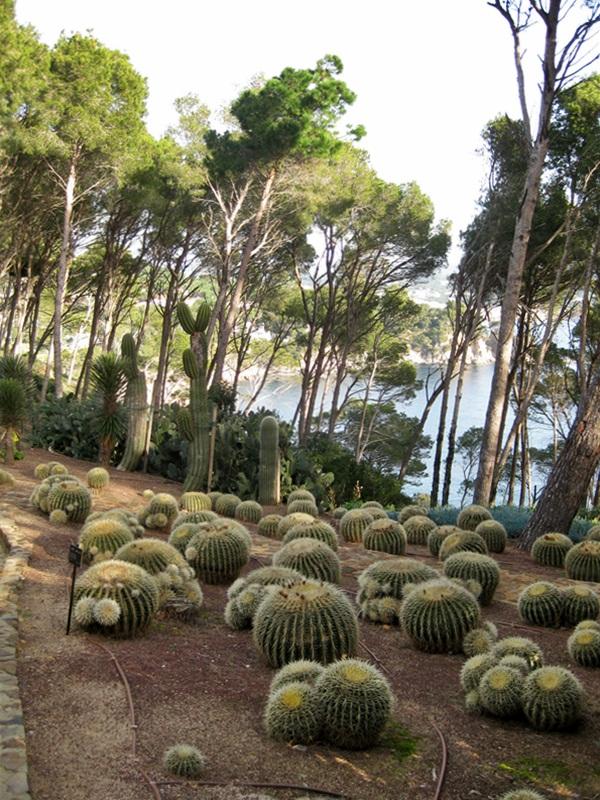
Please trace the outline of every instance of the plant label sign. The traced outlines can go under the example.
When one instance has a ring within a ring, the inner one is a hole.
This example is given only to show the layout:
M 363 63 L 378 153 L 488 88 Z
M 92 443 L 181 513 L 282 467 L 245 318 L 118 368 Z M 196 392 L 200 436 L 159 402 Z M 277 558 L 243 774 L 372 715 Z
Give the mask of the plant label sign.
M 69 545 L 68 561 L 72 564 L 77 567 L 81 566 L 82 562 L 82 549 L 78 545 L 74 544 Z

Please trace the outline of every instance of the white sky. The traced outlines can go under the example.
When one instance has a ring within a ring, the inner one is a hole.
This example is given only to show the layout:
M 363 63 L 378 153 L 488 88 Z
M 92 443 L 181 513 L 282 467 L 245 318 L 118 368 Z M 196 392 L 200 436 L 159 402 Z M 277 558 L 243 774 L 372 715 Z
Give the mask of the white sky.
M 452 219 L 454 237 L 470 221 L 484 176 L 484 161 L 476 154 L 484 124 L 499 113 L 518 114 L 510 32 L 498 13 L 481 0 L 306 0 L 292 4 L 279 0 L 229 0 L 223 2 L 191 0 L 16 0 L 18 21 L 34 25 L 45 42 L 52 45 L 61 31 L 92 31 L 105 45 L 127 52 L 136 69 L 149 80 L 148 125 L 155 136 L 175 121 L 173 99 L 193 91 L 212 109 L 226 105 L 255 73 L 276 74 L 285 66 L 310 67 L 325 53 L 339 54 L 345 66 L 343 77 L 357 96 L 348 121 L 364 123 L 368 133 L 361 143 L 370 154 L 373 165 L 384 179 L 396 182 L 415 180 L 434 202 L 437 217 Z

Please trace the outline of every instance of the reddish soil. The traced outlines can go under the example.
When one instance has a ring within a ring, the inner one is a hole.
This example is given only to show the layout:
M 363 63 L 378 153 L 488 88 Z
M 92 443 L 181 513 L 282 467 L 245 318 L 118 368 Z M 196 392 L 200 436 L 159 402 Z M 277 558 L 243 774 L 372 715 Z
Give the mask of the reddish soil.
M 567 630 L 521 629 L 514 601 L 523 585 L 542 577 L 568 585 L 561 572 L 541 568 L 511 546 L 498 558 L 503 570 L 500 588 L 484 616 L 499 625 L 501 635 L 528 635 L 542 646 L 548 662 L 573 668 L 589 693 L 584 722 L 572 733 L 539 734 L 517 720 L 508 722 L 465 714 L 458 676 L 464 657 L 415 652 L 399 629 L 362 622 L 360 654 L 386 670 L 397 696 L 393 725 L 380 745 L 367 752 L 348 752 L 325 746 L 291 747 L 273 742 L 263 733 L 261 716 L 272 673 L 254 647 L 251 632 L 234 632 L 222 623 L 227 587 L 206 586 L 202 619 L 197 626 L 160 618 L 142 639 L 119 641 L 95 638 L 76 630 L 65 636 L 70 570 L 66 557 L 68 543 L 78 538 L 77 526 L 55 526 L 28 505 L 35 464 L 57 458 L 82 478 L 90 464 L 33 450 L 11 470 L 17 479 L 16 488 L 0 494 L 0 510 L 10 514 L 35 544 L 20 599 L 19 673 L 25 716 L 33 800 L 144 800 L 153 796 L 141 771 L 155 779 L 163 800 L 312 797 L 319 796 L 309 791 L 251 788 L 253 784 L 286 783 L 326 790 L 354 800 L 429 800 L 434 797 L 443 748 L 433 723 L 441 730 L 448 748 L 448 768 L 442 796 L 445 800 L 496 798 L 511 787 L 536 788 L 550 798 L 578 798 L 589 800 L 600 797 L 600 681 L 598 672 L 572 667 L 566 652 Z M 124 505 L 136 510 L 144 504 L 141 492 L 148 487 L 179 494 L 181 486 L 162 478 L 111 471 L 111 485 L 94 499 L 94 510 Z M 205 779 L 219 786 L 170 781 L 160 767 L 165 748 L 180 741 L 195 744 L 208 758 Z M 358 573 L 378 557 L 353 544 L 340 547 L 344 588 L 353 595 Z M 131 735 L 125 691 L 109 655 L 94 644 L 99 640 L 116 655 L 130 683 L 137 719 L 137 759 L 131 755 Z M 266 561 L 279 544 L 254 532 L 253 557 L 245 572 Z M 410 554 L 434 564 L 424 548 L 412 547 Z M 232 786 L 247 784 L 243 792 Z

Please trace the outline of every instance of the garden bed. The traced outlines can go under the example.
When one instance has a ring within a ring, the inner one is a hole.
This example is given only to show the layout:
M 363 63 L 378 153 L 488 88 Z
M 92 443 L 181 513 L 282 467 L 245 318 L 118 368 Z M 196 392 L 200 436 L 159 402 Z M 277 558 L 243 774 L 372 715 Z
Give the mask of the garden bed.
M 398 629 L 361 622 L 361 646 L 358 653 L 386 670 L 397 699 L 393 724 L 379 746 L 367 752 L 348 752 L 325 746 L 293 747 L 270 741 L 263 732 L 261 715 L 273 671 L 266 667 L 252 643 L 252 633 L 232 631 L 223 624 L 226 587 L 206 585 L 202 619 L 197 626 L 160 618 L 142 639 L 119 641 L 96 638 L 76 631 L 64 636 L 71 569 L 66 558 L 68 544 L 77 539 L 78 526 L 52 526 L 47 518 L 29 508 L 26 500 L 36 463 L 54 458 L 44 451 L 33 451 L 12 470 L 21 491 L 14 493 L 14 519 L 34 546 L 20 598 L 19 675 L 25 719 L 31 790 L 34 800 L 142 800 L 153 796 L 143 772 L 156 782 L 163 800 L 235 798 L 239 795 L 226 784 L 293 784 L 321 788 L 355 800 L 428 800 L 434 796 L 443 754 L 437 725 L 448 747 L 448 768 L 442 798 L 495 798 L 512 786 L 530 786 L 552 797 L 595 798 L 600 792 L 600 674 L 571 665 L 566 652 L 567 630 L 521 629 L 514 601 L 523 585 L 541 577 L 568 585 L 561 571 L 541 568 L 511 545 L 500 557 L 502 581 L 493 604 L 484 610 L 484 617 L 498 623 L 501 635 L 528 635 L 542 646 L 548 662 L 573 668 L 590 696 L 582 726 L 572 733 L 540 734 L 520 723 L 466 715 L 458 679 L 463 656 L 429 655 L 414 650 Z M 96 510 L 124 504 L 135 510 L 144 504 L 141 492 L 148 487 L 179 494 L 180 487 L 161 478 L 111 471 L 111 485 L 93 502 Z M 177 741 L 195 744 L 209 758 L 205 778 L 220 786 L 173 783 L 160 767 L 164 749 Z M 358 572 L 378 557 L 356 545 L 340 547 L 344 589 L 353 594 Z M 118 659 L 129 682 L 137 719 L 137 759 L 131 756 L 131 732 L 125 690 L 109 654 L 94 645 L 100 640 Z M 254 533 L 253 557 L 246 572 L 267 560 L 279 544 Z M 291 799 L 308 794 L 299 790 L 248 788 L 246 792 Z M 60 457 L 74 474 L 84 476 L 90 464 Z M 409 554 L 434 563 L 424 548 L 409 547 Z

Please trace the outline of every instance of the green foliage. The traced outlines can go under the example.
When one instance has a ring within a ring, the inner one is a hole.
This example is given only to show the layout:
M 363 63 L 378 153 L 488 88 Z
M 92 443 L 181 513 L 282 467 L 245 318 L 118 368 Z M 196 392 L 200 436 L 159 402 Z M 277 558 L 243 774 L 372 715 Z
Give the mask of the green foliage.
M 488 509 L 478 505 L 471 505 L 462 509 L 459 514 L 457 520 L 457 526 L 463 530 L 474 531 L 481 522 L 492 519 L 492 515 Z
M 81 531 L 79 539 L 79 545 L 83 551 L 83 557 L 84 563 L 95 563 L 113 558 L 118 549 L 128 543 L 134 541 L 134 536 L 130 529 L 122 520 L 115 518 L 100 517 L 86 522 Z
M 482 537 L 472 531 L 463 530 L 456 533 L 452 533 L 443 540 L 440 546 L 439 555 L 440 560 L 444 561 L 450 556 L 459 552 L 472 552 L 487 555 L 487 547 Z
M 373 521 L 373 517 L 368 510 L 358 509 L 352 509 L 345 514 L 340 521 L 339 528 L 340 533 L 344 541 L 351 542 L 360 542 L 364 532 Z
M 194 569 L 199 579 L 204 582 L 211 584 L 225 584 L 236 578 L 243 566 L 247 563 L 249 556 L 249 548 L 247 540 L 237 527 L 226 521 L 219 521 L 212 523 L 200 523 L 199 529 L 189 541 L 185 553 L 185 557 Z
M 531 549 L 531 556 L 537 563 L 543 566 L 562 567 L 567 553 L 571 548 L 573 544 L 570 538 L 560 533 L 547 533 L 535 540 Z
M 108 471 L 101 467 L 97 467 L 89 470 L 87 474 L 87 482 L 89 487 L 96 490 L 104 488 L 108 485 L 110 478 Z
M 339 559 L 335 552 L 325 543 L 315 538 L 302 537 L 294 539 L 285 544 L 282 548 L 273 555 L 273 565 L 286 567 L 296 570 L 306 577 L 331 583 L 339 583 L 341 576 L 341 567 Z
M 587 540 L 575 545 L 567 552 L 564 563 L 567 576 L 572 579 L 600 583 L 600 541 Z
M 387 518 L 375 520 L 368 525 L 363 532 L 362 537 L 363 545 L 365 549 L 373 551 L 384 552 L 398 556 L 404 555 L 406 551 L 407 539 L 406 532 L 401 524 L 393 520 Z
M 488 605 L 492 600 L 500 579 L 500 569 L 496 561 L 492 557 L 471 552 L 459 552 L 448 557 L 444 562 L 444 574 L 449 578 L 457 578 L 464 581 L 475 580 L 481 585 L 482 589 L 479 599 L 482 605 Z
M 562 624 L 567 627 L 572 627 L 585 620 L 595 620 L 600 614 L 600 598 L 597 593 L 587 586 L 569 586 L 562 589 L 563 609 Z
M 318 520 L 314 520 L 313 522 L 296 525 L 287 531 L 283 539 L 284 545 L 298 538 L 312 538 L 323 542 L 335 552 L 338 548 L 338 538 L 336 532 L 328 523 Z
M 21 437 L 28 417 L 28 405 L 26 392 L 21 382 L 15 378 L 0 378 L 0 441 L 4 441 L 6 461 L 13 461 L 14 447 Z
M 35 384 L 30 369 L 26 361 L 22 356 L 8 355 L 4 355 L 0 357 L 0 381 L 7 379 L 15 380 L 20 383 L 24 391 L 26 398 L 29 402 L 34 402 L 36 393 Z
M 568 652 L 572 660 L 579 665 L 585 667 L 600 667 L 600 631 L 591 629 L 581 629 L 573 632 L 567 642 L 567 646 Z
M 260 504 L 252 500 L 246 500 L 248 501 L 243 501 L 236 505 L 234 513 L 235 519 L 245 522 L 258 523 L 262 515 L 262 508 Z
M 165 751 L 163 762 L 165 770 L 170 773 L 179 777 L 190 779 L 198 778 L 206 766 L 206 759 L 202 753 L 196 748 L 186 744 L 177 744 Z
M 267 734 L 275 740 L 300 744 L 309 744 L 317 739 L 321 731 L 323 719 L 323 710 L 315 690 L 310 684 L 300 681 L 287 683 L 270 693 L 265 710 L 264 721 Z
M 510 718 L 518 715 L 522 707 L 522 699 L 524 683 L 523 675 L 517 670 L 509 667 L 497 665 L 491 668 L 482 676 L 478 689 L 482 707 L 488 713 L 501 718 Z
M 72 481 L 64 480 L 51 488 L 47 499 L 49 512 L 58 509 L 64 510 L 70 522 L 83 522 L 88 515 L 91 509 L 91 496 L 89 490 L 78 482 Z
M 427 543 L 429 534 L 437 527 L 435 522 L 424 515 L 415 515 L 406 518 L 403 523 L 407 538 L 408 544 L 419 545 L 426 545 Z
M 520 593 L 518 601 L 518 609 L 521 619 L 532 625 L 538 625 L 546 627 L 560 627 L 563 615 L 563 596 L 560 590 L 551 583 L 544 581 L 539 581 L 528 586 Z
M 279 422 L 274 416 L 264 416 L 260 424 L 260 446 L 258 479 L 259 487 L 258 493 L 259 501 L 262 505 L 277 505 L 280 501 L 280 464 L 279 441 Z
M 475 533 L 479 534 L 485 542 L 489 552 L 494 553 L 503 553 L 505 549 L 507 540 L 507 532 L 503 525 L 495 520 L 484 520 L 477 525 L 475 529 Z
M 568 670 L 561 667 L 547 666 L 534 671 L 526 679 L 523 691 L 523 711 L 530 724 L 539 731 L 560 730 L 572 727 L 580 719 L 585 695 L 582 686 L 574 675 Z

